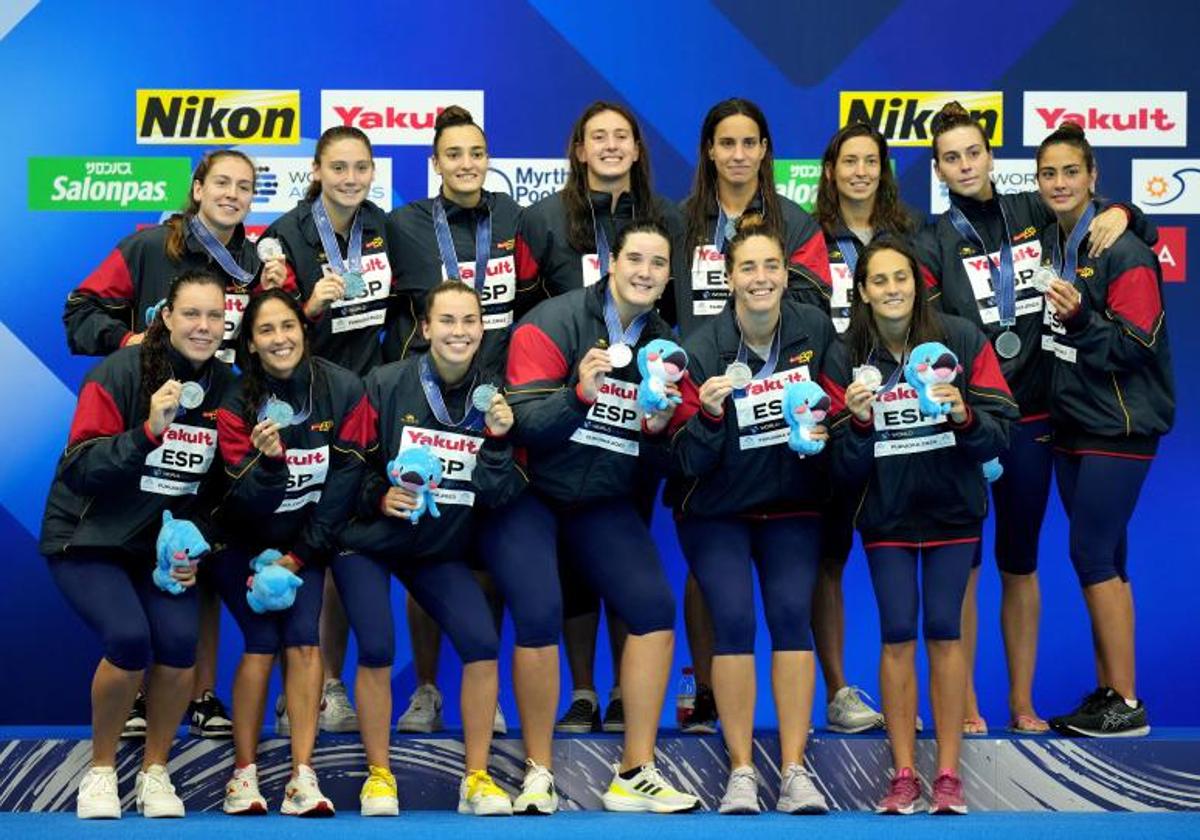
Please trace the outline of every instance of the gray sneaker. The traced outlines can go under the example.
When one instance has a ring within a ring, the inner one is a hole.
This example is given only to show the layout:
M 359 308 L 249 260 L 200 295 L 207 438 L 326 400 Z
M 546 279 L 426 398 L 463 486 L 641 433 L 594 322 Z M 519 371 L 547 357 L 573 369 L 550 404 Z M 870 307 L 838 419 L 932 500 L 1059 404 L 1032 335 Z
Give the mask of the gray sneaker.
M 815 787 L 809 775 L 802 765 L 790 764 L 783 771 L 777 807 L 778 812 L 793 814 L 828 814 L 829 807 L 824 797 Z
M 718 812 L 721 814 L 734 815 L 760 814 L 760 808 L 758 798 L 758 782 L 756 773 L 753 767 L 740 767 L 735 769 L 730 773 L 725 792 L 719 804 Z
M 359 723 L 357 715 L 349 699 L 345 685 L 340 679 L 334 679 L 326 682 L 323 688 L 319 719 L 319 728 L 326 732 L 342 733 L 359 731 Z
M 833 732 L 851 734 L 884 727 L 884 716 L 865 702 L 871 700 L 870 696 L 856 686 L 843 686 L 836 693 L 827 706 L 827 728 Z

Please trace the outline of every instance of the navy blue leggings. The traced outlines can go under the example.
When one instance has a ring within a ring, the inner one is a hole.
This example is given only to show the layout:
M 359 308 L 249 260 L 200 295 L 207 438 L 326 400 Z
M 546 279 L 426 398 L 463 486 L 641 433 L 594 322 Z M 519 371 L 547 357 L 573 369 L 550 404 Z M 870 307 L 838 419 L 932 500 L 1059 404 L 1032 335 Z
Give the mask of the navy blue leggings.
M 518 646 L 541 647 L 558 644 L 562 627 L 562 597 L 558 573 L 559 551 L 595 592 L 610 605 L 635 636 L 675 628 L 675 602 L 664 573 L 657 549 L 645 522 L 632 501 L 623 499 L 592 502 L 585 507 L 555 512 L 532 492 L 527 492 L 495 515 L 492 533 L 493 543 L 485 550 L 487 565 L 513 617 Z
M 1116 578 L 1128 582 L 1126 530 L 1151 464 L 1150 460 L 1101 455 L 1073 455 L 1057 452 L 1054 456 L 1055 473 L 1061 499 L 1070 521 L 1069 556 L 1082 586 L 1087 587 Z
M 1021 575 L 1033 574 L 1037 568 L 1039 539 L 1048 500 L 1053 461 L 1053 456 L 1049 442 L 1050 428 L 1048 420 L 1040 419 L 1011 425 L 1009 448 L 999 456 L 1005 473 L 992 486 L 992 495 L 995 507 L 995 551 L 998 568 L 1003 572 Z
M 243 634 L 245 652 L 249 654 L 275 654 L 284 648 L 319 646 L 319 617 L 323 600 L 324 566 L 303 566 L 298 573 L 304 584 L 296 591 L 295 603 L 289 609 L 258 614 L 251 609 L 246 599 L 247 580 L 252 573 L 249 564 L 251 555 L 244 550 L 231 548 L 214 557 L 211 565 L 221 597 Z
M 913 641 L 917 638 L 919 610 L 923 607 L 924 614 L 923 627 L 925 640 L 956 640 L 960 638 L 962 602 L 979 541 L 972 541 L 928 546 L 920 548 L 885 544 L 867 545 L 866 551 L 880 617 L 882 641 L 887 645 Z M 921 564 L 919 592 L 917 564 L 919 553 Z
M 153 561 L 149 558 L 125 558 L 113 552 L 87 550 L 49 558 L 49 572 L 71 606 L 101 638 L 104 657 L 116 667 L 128 671 L 144 670 L 151 662 L 170 667 L 185 669 L 194 666 L 198 636 L 199 605 L 194 586 L 177 595 L 172 595 L 158 588 L 152 581 Z
M 467 563 L 457 559 L 404 558 L 384 559 L 380 557 L 349 553 L 340 555 L 331 563 L 335 581 L 358 645 L 358 664 L 370 668 L 391 667 L 395 654 L 395 634 L 389 581 L 394 573 L 420 606 L 431 616 L 450 640 L 464 664 L 498 659 L 499 639 L 487 600 Z
M 753 654 L 758 615 L 755 609 L 752 570 L 756 567 L 773 651 L 811 651 L 813 646 L 810 626 L 812 595 L 821 555 L 822 525 L 818 517 L 793 517 L 765 520 L 729 519 L 683 519 L 676 524 L 681 547 L 712 614 L 716 655 Z

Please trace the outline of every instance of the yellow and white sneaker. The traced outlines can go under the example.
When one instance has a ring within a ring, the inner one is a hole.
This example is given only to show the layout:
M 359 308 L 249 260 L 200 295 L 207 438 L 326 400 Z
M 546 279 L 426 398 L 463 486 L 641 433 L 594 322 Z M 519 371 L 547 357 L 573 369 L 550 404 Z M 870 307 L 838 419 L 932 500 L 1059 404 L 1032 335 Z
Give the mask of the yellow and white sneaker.
M 696 810 L 701 805 L 698 797 L 675 789 L 661 774 L 652 762 L 642 766 L 632 779 L 621 778 L 618 767 L 614 765 L 614 777 L 609 787 L 602 797 L 604 808 L 609 811 L 627 812 L 678 813 Z
M 482 816 L 511 816 L 513 812 L 511 800 L 505 791 L 499 787 L 485 770 L 478 770 L 464 777 L 460 785 L 460 797 L 458 807 L 458 814 Z
M 360 812 L 363 817 L 380 816 L 397 816 L 399 812 L 397 786 L 393 774 L 386 767 L 369 766 L 369 773 L 360 791 Z

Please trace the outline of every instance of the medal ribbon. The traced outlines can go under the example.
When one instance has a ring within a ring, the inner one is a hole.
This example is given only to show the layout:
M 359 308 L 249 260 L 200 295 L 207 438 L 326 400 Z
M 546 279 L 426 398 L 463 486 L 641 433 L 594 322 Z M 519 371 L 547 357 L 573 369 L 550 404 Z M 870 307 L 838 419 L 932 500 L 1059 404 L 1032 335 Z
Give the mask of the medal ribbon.
M 312 214 L 327 260 L 334 271 L 340 276 L 350 272 L 361 274 L 362 268 L 362 245 L 363 235 L 362 212 L 356 212 L 352 223 L 348 241 L 347 258 L 343 260 L 334 229 L 322 201 L 319 196 L 312 203 Z
M 987 248 L 981 237 L 968 220 L 961 209 L 952 203 L 949 212 L 950 221 L 958 233 L 981 251 L 987 262 L 996 298 L 1000 325 L 1010 329 L 1016 322 L 1015 274 L 1013 252 L 1007 219 L 1003 211 L 1003 206 L 996 200 L 1003 221 L 1004 237 L 1000 245 L 1000 263 L 998 267 L 993 263 Z
M 444 425 L 453 428 L 464 428 L 474 431 L 480 431 L 484 425 L 484 413 L 475 409 L 468 398 L 466 410 L 458 422 L 452 419 L 445 403 L 438 379 L 429 360 L 429 354 L 424 354 L 420 361 L 420 380 L 428 404 L 436 419 Z
M 189 229 L 198 240 L 212 259 L 216 261 L 223 271 L 235 280 L 238 285 L 244 286 L 250 283 L 254 276 L 235 261 L 227 249 L 197 217 L 193 215 L 188 220 Z
M 448 278 L 461 280 L 460 269 L 442 197 L 440 194 L 433 201 L 433 222 L 440 256 Z M 482 293 L 484 289 L 491 246 L 491 216 L 489 210 L 483 219 L 475 224 L 475 273 L 473 283 L 476 291 Z

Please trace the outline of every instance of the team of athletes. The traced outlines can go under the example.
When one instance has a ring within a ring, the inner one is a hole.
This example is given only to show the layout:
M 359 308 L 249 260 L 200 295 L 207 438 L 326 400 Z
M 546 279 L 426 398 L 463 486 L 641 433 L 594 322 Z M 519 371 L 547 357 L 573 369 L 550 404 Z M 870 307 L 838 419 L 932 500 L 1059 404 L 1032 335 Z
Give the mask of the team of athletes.
M 683 604 L 699 690 L 685 730 L 715 733 L 718 716 L 731 767 L 720 813 L 757 813 L 761 807 L 752 755 L 756 573 L 772 647 L 772 682 L 780 735 L 778 810 L 823 814 L 829 807 L 804 765 L 818 659 L 825 675 L 828 726 L 847 733 L 886 726 L 895 769 L 881 784 L 880 813 L 909 814 L 927 802 L 915 765 L 917 635 L 925 635 L 938 756 L 926 807 L 938 815 L 967 812 L 958 766 L 962 734 L 986 732 L 973 691 L 975 592 L 990 487 L 982 465 L 998 457 L 1004 473 L 992 485 L 1012 730 L 1098 736 L 1143 735 L 1150 725 L 1134 684 L 1133 608 L 1125 532 L 1160 437 L 1172 427 L 1174 400 L 1154 230 L 1134 207 L 1097 200 L 1095 159 L 1081 128 L 1067 123 L 1037 149 L 1038 194 L 997 195 L 987 135 L 958 103 L 947 105 L 933 120 L 933 160 L 952 207 L 925 226 L 900 201 L 884 137 L 866 123 L 842 127 L 825 150 L 815 219 L 773 189 L 773 143 L 765 116 L 751 101 L 718 102 L 703 121 L 693 191 L 678 207 L 652 190 L 648 151 L 635 116 L 618 103 L 593 103 L 572 127 L 565 189 L 527 209 L 485 188 L 487 137 L 461 107 L 438 116 L 431 160 L 443 183 L 437 196 L 385 213 L 367 199 L 375 171 L 370 142 L 357 128 L 330 128 L 317 142 L 311 191 L 253 245 L 242 227 L 254 193 L 255 165 L 240 151 L 213 151 L 199 163 L 185 212 L 126 238 L 69 297 L 64 319 L 73 351 L 106 357 L 86 378 L 46 508 L 40 544 L 57 587 L 103 642 L 92 688 L 93 762 L 79 785 L 79 817 L 120 817 L 115 755 L 123 731 L 146 737 L 134 800 L 146 817 L 184 815 L 165 765 L 175 728 L 187 709 L 196 734 L 233 736 L 236 756 L 223 807 L 230 814 L 266 814 L 255 761 L 275 660 L 285 673 L 276 726 L 291 737 L 292 766 L 281 813 L 333 815 L 311 763 L 318 728 L 360 732 L 368 766 L 360 797 L 363 815 L 397 815 L 400 806 L 389 760 L 395 627 L 389 592 L 393 575 L 406 587 L 419 684 L 397 728 L 425 732 L 441 727 L 441 697 L 434 680 L 441 632 L 461 657 L 465 763 L 458 811 L 471 814 L 551 814 L 559 808 L 552 761 L 554 731 L 623 731 L 623 752 L 602 801 L 610 811 L 683 812 L 702 804 L 655 768 L 655 741 L 673 655 L 676 603 L 649 526 L 660 485 L 690 571 Z M 1097 686 L 1076 709 L 1045 722 L 1032 705 L 1039 613 L 1038 540 L 1053 471 L 1070 523 L 1070 554 L 1091 615 Z M 845 677 L 841 576 L 857 529 L 867 556 L 882 629 L 881 712 Z M 506 609 L 516 629 L 512 671 L 527 770 L 515 800 L 488 775 L 491 738 L 506 727 L 498 706 L 499 620 Z M 663 410 L 642 411 L 636 353 L 655 339 L 677 339 L 687 354 L 663 360 L 684 372 Z M 789 383 L 817 382 L 827 397 L 811 437 L 826 446 L 803 458 L 789 448 L 781 397 Z M 229 715 L 214 694 L 218 597 L 234 617 L 246 640 Z M 212 550 L 155 578 L 155 542 L 166 513 L 195 525 Z M 300 582 L 290 608 L 257 612 L 246 599 L 254 559 L 283 568 Z M 591 666 L 602 606 L 619 674 L 602 719 Z M 357 637 L 356 712 L 340 680 L 349 628 Z M 565 639 L 574 689 L 559 722 L 559 642 Z M 944 375 L 919 395 L 904 372 L 920 363 Z M 930 341 L 944 345 L 938 359 L 909 358 Z

